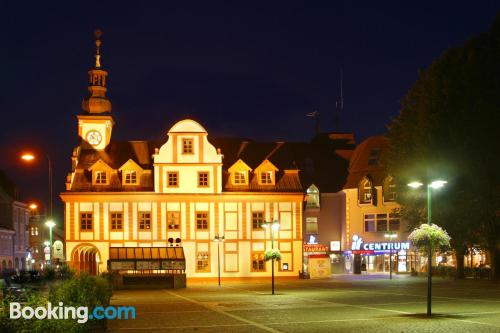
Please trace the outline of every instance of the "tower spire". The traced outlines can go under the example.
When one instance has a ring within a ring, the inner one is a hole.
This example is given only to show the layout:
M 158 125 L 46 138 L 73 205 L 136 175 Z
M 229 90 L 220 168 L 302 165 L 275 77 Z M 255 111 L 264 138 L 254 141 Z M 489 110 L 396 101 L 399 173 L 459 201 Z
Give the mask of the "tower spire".
M 106 81 L 108 72 L 102 68 L 101 61 L 101 50 L 100 50 L 102 43 L 101 39 L 102 35 L 102 32 L 99 28 L 94 31 L 96 49 L 95 58 L 95 64 L 93 68 L 88 71 L 89 77 L 89 84 L 88 89 L 90 96 L 82 101 L 82 109 L 89 113 L 94 114 L 111 113 L 111 103 L 106 96 L 107 89 L 106 86 Z

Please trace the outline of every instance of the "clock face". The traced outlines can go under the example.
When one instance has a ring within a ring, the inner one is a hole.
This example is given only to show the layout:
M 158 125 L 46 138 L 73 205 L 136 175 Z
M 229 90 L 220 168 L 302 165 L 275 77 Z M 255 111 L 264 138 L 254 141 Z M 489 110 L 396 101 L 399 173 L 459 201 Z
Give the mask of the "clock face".
M 87 132 L 86 136 L 86 140 L 89 144 L 94 145 L 98 145 L 102 140 L 102 136 L 98 131 L 94 130 L 91 130 Z

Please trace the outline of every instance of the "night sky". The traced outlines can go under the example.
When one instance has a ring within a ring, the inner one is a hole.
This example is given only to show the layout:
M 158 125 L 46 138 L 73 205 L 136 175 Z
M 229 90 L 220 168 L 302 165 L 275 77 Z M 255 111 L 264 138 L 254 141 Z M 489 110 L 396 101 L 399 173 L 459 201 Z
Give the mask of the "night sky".
M 87 71 L 93 64 L 95 50 L 93 32 L 98 27 L 103 30 L 102 64 L 109 72 L 108 95 L 113 105 L 114 129 L 112 138 L 126 140 L 166 140 L 166 131 L 178 120 L 191 117 L 201 122 L 211 136 L 235 136 L 263 140 L 308 141 L 314 134 L 314 121 L 304 115 L 316 110 L 320 112 L 321 131 L 353 132 L 358 143 L 368 136 L 384 133 L 386 124 L 398 113 L 400 100 L 416 80 L 418 70 L 424 69 L 447 48 L 460 45 L 468 39 L 488 29 L 500 7 L 500 1 L 480 1 L 376 2 L 372 1 L 274 2 L 159 2 L 80 2 L 76 5 L 71 1 L 54 4 L 45 2 L 4 1 L 0 3 L 1 72 L 0 93 L 1 130 L 0 135 L 0 167 L 19 185 L 23 199 L 47 201 L 47 164 L 42 158 L 31 166 L 21 163 L 18 157 L 24 148 L 31 147 L 38 153 L 49 153 L 54 163 L 54 193 L 64 190 L 65 175 L 70 171 L 70 154 L 77 141 L 77 115 L 81 110 L 81 101 L 87 94 Z M 335 126 L 335 105 L 340 99 L 340 70 L 343 74 L 344 107 L 340 115 L 340 126 Z M 62 207 L 55 198 L 57 213 L 62 220 Z

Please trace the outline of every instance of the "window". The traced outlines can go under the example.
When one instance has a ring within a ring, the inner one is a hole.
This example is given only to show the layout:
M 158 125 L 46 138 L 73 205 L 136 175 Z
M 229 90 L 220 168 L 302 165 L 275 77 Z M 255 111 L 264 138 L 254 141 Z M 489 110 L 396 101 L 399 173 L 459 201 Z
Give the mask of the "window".
M 123 214 L 120 212 L 112 212 L 110 213 L 111 225 L 111 230 L 122 230 L 123 226 Z
M 393 178 L 389 176 L 385 180 L 383 186 L 383 193 L 384 201 L 387 202 L 392 202 L 396 201 L 397 197 L 396 190 L 396 185 Z
M 208 212 L 196 212 L 196 228 L 199 230 L 208 230 Z
M 149 212 L 139 212 L 139 229 L 142 230 L 149 230 L 151 227 L 151 213 Z
M 182 154 L 192 154 L 194 153 L 193 146 L 193 139 L 189 138 L 184 138 L 186 139 L 182 139 Z
M 261 229 L 262 229 L 262 225 L 264 222 L 264 212 L 260 211 L 258 212 L 252 212 L 252 228 L 256 230 Z
M 272 177 L 272 171 L 264 171 L 260 173 L 260 180 L 261 184 L 273 184 Z
M 262 253 L 252 253 L 252 271 L 255 272 L 264 272 L 265 270 L 265 265 L 264 254 Z
M 400 231 L 400 219 L 399 214 L 395 213 L 388 214 L 364 214 L 364 232 L 379 232 L 396 231 Z
M 80 228 L 83 232 L 84 231 L 92 230 L 93 226 L 92 225 L 92 213 L 87 212 L 85 213 L 80 213 Z
M 167 221 L 168 229 L 175 230 L 179 229 L 180 217 L 180 212 L 176 212 L 178 211 L 174 212 L 167 212 Z
M 209 186 L 209 182 L 208 177 L 209 179 L 209 173 L 207 172 L 199 172 L 198 175 L 198 187 L 207 187 Z
M 307 190 L 307 199 L 306 208 L 319 208 L 319 192 L 318 188 L 314 185 L 311 185 Z
M 125 171 L 124 179 L 124 183 L 127 184 L 137 184 L 137 172 L 135 171 Z
M 34 236 L 38 236 L 38 227 L 31 227 L 31 235 Z
M 375 148 L 371 150 L 368 160 L 368 165 L 377 165 L 379 160 L 380 153 L 380 149 L 379 148 Z
M 306 234 L 318 234 L 318 224 L 317 217 L 306 217 Z
M 360 183 L 359 190 L 358 188 L 359 194 L 359 202 L 363 204 L 366 203 L 372 203 L 373 196 L 372 195 L 372 186 L 371 182 L 368 178 L 364 178 Z
M 209 263 L 209 253 L 207 252 L 199 252 L 197 253 L 196 270 L 198 272 L 210 272 Z
M 242 185 L 246 184 L 246 172 L 244 171 L 236 171 L 234 174 L 234 184 L 238 185 Z
M 171 187 L 178 187 L 178 172 L 167 172 L 167 178 L 168 186 Z
M 95 171 L 95 184 L 106 184 L 107 182 L 107 175 L 105 171 Z

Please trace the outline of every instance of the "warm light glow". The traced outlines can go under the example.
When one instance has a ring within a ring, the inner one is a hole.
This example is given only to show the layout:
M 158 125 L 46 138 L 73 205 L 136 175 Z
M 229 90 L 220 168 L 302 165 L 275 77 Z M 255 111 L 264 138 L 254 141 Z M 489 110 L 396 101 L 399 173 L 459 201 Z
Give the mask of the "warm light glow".
M 54 222 L 55 221 L 49 220 L 45 222 L 45 225 L 50 228 L 52 228 L 57 224 Z
M 280 228 L 280 224 L 276 222 L 275 221 L 272 225 L 272 230 L 278 230 Z
M 422 186 L 424 184 L 422 183 L 417 181 L 413 181 L 415 182 L 412 182 L 408 184 L 407 185 L 412 188 L 418 188 Z
M 383 236 L 390 239 L 398 237 L 397 236 L 397 234 L 395 233 L 387 233 Z
M 21 160 L 22 159 L 26 161 L 31 161 L 35 159 L 35 156 L 31 154 L 27 153 L 29 154 L 24 154 L 21 156 Z
M 448 181 L 442 180 L 436 180 L 429 184 L 430 187 L 433 188 L 440 188 L 444 186 L 447 182 Z
M 43 244 L 46 246 L 50 246 L 50 242 L 49 241 L 45 241 Z
M 37 204 L 33 203 L 29 205 L 29 208 L 32 210 L 36 210 L 38 208 Z

